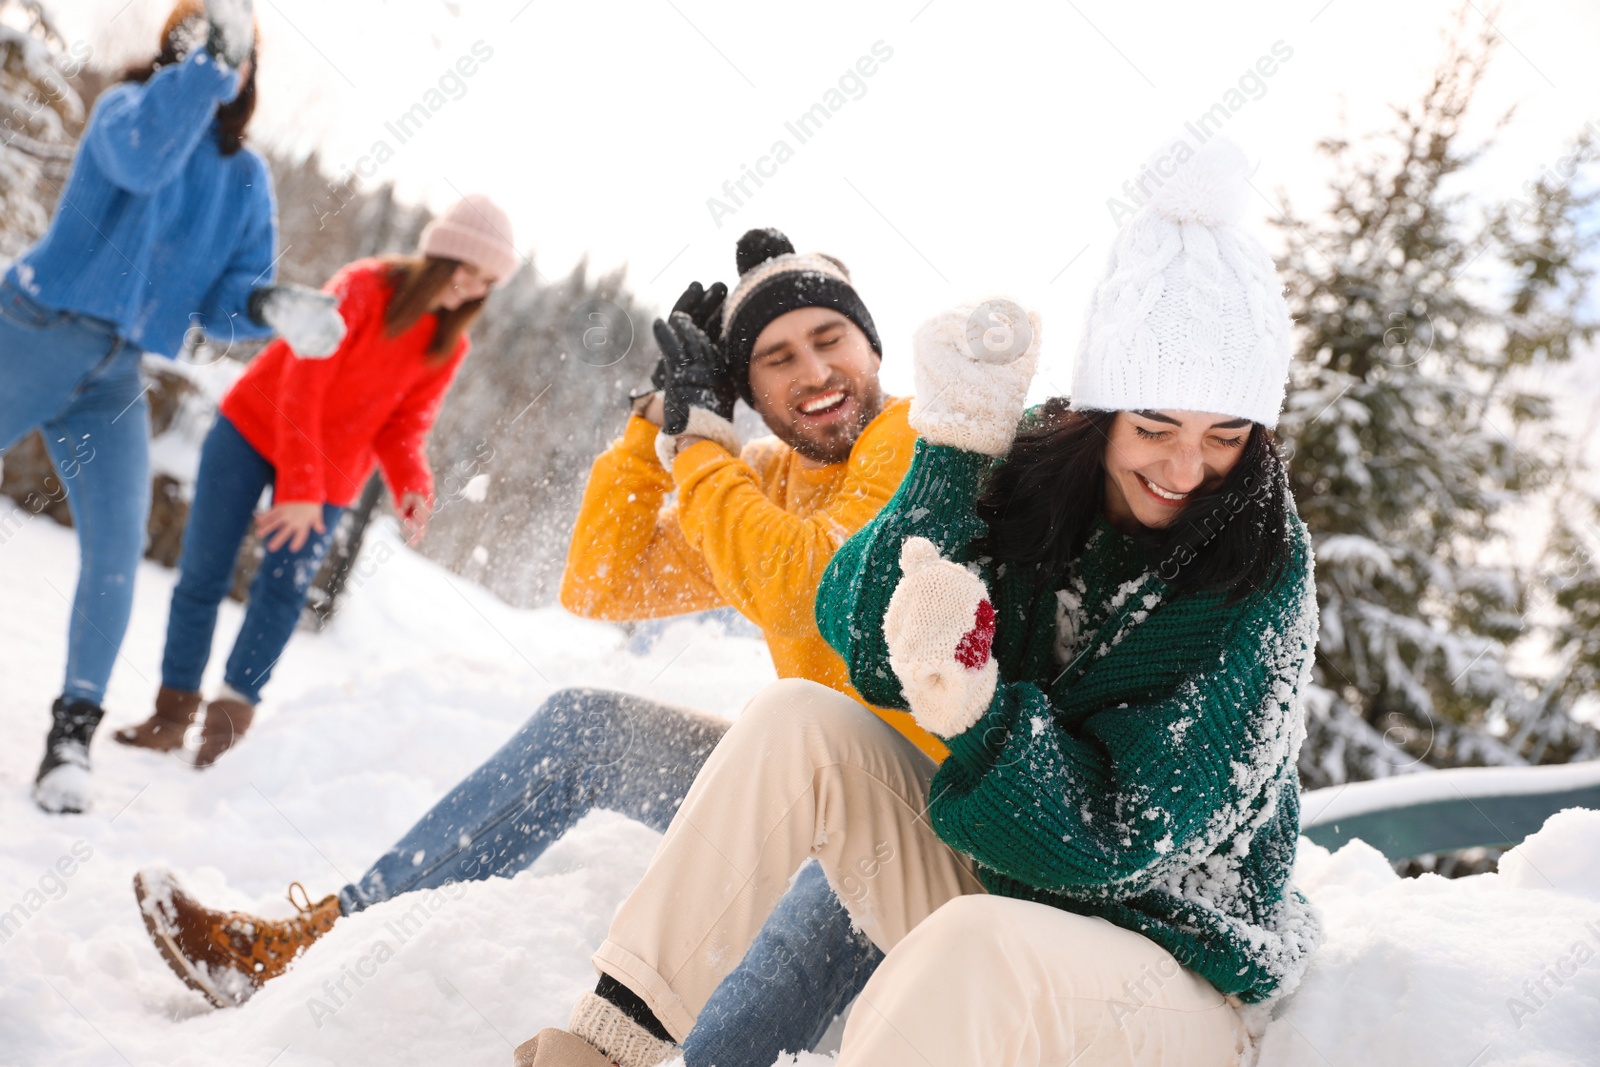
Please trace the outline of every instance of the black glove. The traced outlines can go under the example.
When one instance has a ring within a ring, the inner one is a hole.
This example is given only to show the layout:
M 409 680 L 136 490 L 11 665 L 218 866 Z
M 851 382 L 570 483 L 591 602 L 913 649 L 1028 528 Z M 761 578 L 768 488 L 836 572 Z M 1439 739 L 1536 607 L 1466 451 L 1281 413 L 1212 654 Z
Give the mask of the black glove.
M 251 56 L 254 46 L 253 0 L 206 0 L 205 5 L 209 26 L 206 48 L 213 56 L 221 60 L 229 67 L 236 70 Z
M 728 374 L 722 352 L 686 312 L 674 311 L 669 320 L 655 319 L 654 334 L 663 355 L 660 367 L 663 379 L 664 406 L 663 435 L 676 436 L 686 431 L 691 408 L 700 408 L 731 424 L 737 391 Z
M 672 308 L 672 314 L 683 313 L 705 334 L 713 346 L 720 348 L 715 339 L 721 334 L 721 310 L 728 291 L 727 286 L 721 282 L 714 282 L 709 289 L 703 289 L 699 281 L 691 282 Z M 667 380 L 663 357 L 657 364 L 651 375 L 651 383 L 657 392 L 665 389 Z

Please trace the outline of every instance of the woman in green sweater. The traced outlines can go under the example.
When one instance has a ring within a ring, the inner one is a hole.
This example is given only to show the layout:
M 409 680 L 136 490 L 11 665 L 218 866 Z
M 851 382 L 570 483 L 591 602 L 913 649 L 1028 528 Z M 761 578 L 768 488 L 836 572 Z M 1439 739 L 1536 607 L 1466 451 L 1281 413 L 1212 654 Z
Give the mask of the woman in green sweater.
M 1269 1002 L 1294 988 L 1321 934 L 1315 912 L 1290 883 L 1299 823 L 1296 760 L 1317 624 L 1311 555 L 1271 433 L 1283 401 L 1289 349 L 1287 313 L 1268 254 L 1237 225 L 1244 160 L 1236 146 L 1218 141 L 1182 154 L 1174 173 L 1117 237 L 1110 269 L 1092 301 L 1071 399 L 1022 410 L 1038 356 L 1038 320 L 1006 300 L 936 316 L 915 338 L 917 456 L 894 499 L 836 554 L 817 596 L 818 622 L 869 702 L 908 709 L 951 750 L 939 767 L 847 697 L 805 682 L 781 681 L 753 699 L 700 774 L 639 887 L 623 905 L 594 960 L 602 981 L 581 999 L 566 1030 L 545 1030 L 518 1049 L 517 1062 L 545 1067 L 646 1067 L 669 1056 L 718 982 L 738 963 L 799 864 L 815 856 L 859 926 L 887 953 L 847 1024 L 839 1064 L 1233 1064 L 1249 1057 Z

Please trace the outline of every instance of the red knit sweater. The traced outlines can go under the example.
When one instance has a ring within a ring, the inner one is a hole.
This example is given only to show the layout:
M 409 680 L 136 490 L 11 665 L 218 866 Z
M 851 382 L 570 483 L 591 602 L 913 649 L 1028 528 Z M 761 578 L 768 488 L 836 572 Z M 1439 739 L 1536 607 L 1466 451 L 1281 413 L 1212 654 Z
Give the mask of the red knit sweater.
M 274 503 L 324 502 L 345 507 L 357 495 L 377 463 L 397 501 L 406 492 L 419 492 L 432 501 L 433 481 L 424 444 L 444 397 L 469 346 L 464 335 L 448 360 L 429 366 L 425 350 L 435 331 L 435 315 L 425 315 L 403 333 L 389 337 L 382 322 L 392 293 L 388 265 L 369 258 L 346 265 L 323 288 L 339 296 L 339 309 L 348 330 L 337 352 L 327 359 L 301 359 L 280 338 L 266 347 L 222 400 L 219 411 L 275 469 Z

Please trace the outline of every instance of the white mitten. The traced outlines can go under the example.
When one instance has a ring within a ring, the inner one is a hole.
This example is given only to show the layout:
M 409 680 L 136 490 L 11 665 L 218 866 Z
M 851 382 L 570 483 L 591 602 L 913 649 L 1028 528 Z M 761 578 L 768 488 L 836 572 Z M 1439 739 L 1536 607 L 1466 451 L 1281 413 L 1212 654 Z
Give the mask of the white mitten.
M 997 297 L 975 306 L 962 306 L 940 314 L 924 323 L 915 333 L 913 344 L 915 395 L 909 413 L 910 424 L 929 442 L 1000 457 L 1009 452 L 1038 361 L 1041 329 L 1038 315 L 1009 300 Z
M 942 559 L 936 547 L 926 538 L 914 537 L 905 540 L 900 560 L 903 573 L 888 606 L 883 625 L 891 664 L 915 718 L 924 728 L 937 735 L 949 738 L 966 731 L 983 716 L 992 698 L 998 679 L 998 668 L 990 653 L 995 627 L 995 613 L 982 580 L 962 566 Z
M 336 352 L 346 333 L 346 325 L 338 310 L 338 298 L 333 294 L 299 285 L 283 284 L 259 288 L 252 292 L 249 304 L 250 315 L 261 323 L 272 327 L 289 345 L 296 356 L 305 359 L 321 359 L 330 357 Z

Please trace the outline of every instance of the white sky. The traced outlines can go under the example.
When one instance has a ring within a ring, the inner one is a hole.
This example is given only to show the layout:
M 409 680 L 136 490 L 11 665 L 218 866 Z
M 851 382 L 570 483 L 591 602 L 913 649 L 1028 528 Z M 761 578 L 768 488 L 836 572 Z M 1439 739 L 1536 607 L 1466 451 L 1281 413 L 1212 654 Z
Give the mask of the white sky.
M 351 168 L 382 138 L 396 153 L 374 176 L 440 208 L 463 192 L 486 191 L 510 210 L 519 244 L 548 276 L 563 274 L 585 252 L 597 268 L 628 263 L 631 288 L 663 307 L 693 278 L 733 280 L 733 241 L 749 226 L 779 226 L 804 250 L 828 251 L 847 262 L 886 342 L 885 385 L 910 391 L 909 334 L 924 316 L 956 302 L 1004 292 L 1045 315 L 1044 392 L 1065 392 L 1083 309 L 1115 231 L 1106 203 L 1152 149 L 1218 100 L 1278 40 L 1294 53 L 1225 127 L 1259 166 L 1253 183 L 1265 193 L 1314 204 L 1330 167 L 1312 145 L 1338 129 L 1341 109 L 1356 133 L 1384 124 L 1386 103 L 1414 100 L 1442 52 L 1440 37 L 1454 0 L 1248 0 L 1231 4 L 910 0 L 771 5 L 717 0 L 258 0 L 263 52 L 256 139 L 293 150 L 319 149 L 330 164 Z M 1585 121 L 1600 121 L 1600 6 L 1589 0 L 1508 3 L 1495 15 L 1505 39 L 1476 113 L 1480 127 L 1514 103 L 1519 113 L 1477 178 L 1480 196 L 1506 197 L 1553 160 Z M 167 0 L 48 0 L 64 32 L 118 63 L 152 52 Z M 894 53 L 817 135 L 802 145 L 783 126 L 814 104 L 879 40 Z M 481 39 L 494 56 L 404 145 L 386 129 Z M 783 138 L 795 155 L 718 229 L 705 202 Z M 1250 213 L 1263 221 L 1272 209 L 1258 198 Z

